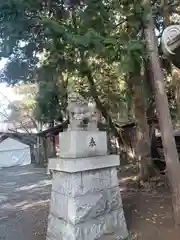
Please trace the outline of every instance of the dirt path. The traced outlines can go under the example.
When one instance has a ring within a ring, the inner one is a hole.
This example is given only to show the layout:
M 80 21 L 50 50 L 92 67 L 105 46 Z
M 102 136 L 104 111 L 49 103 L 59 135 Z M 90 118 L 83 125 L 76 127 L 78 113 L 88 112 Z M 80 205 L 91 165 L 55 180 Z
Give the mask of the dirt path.
M 169 191 L 167 180 L 163 175 L 161 180 L 156 181 L 152 179 L 150 183 L 146 184 L 139 190 L 136 183 L 131 180 L 134 178 L 135 174 L 131 169 L 122 171 L 118 173 L 120 180 L 120 187 L 122 194 L 125 213 L 128 226 L 130 232 L 133 236 L 131 240 L 169 240 L 171 239 L 176 240 L 180 240 L 180 229 L 175 229 L 174 226 L 172 210 L 171 195 Z M 127 190 L 130 189 L 130 191 Z
M 133 236 L 131 240 L 154 240 L 152 239 L 161 240 L 168 240 L 172 239 L 175 240 L 179 240 L 180 233 L 179 229 L 174 229 L 173 224 L 172 213 L 171 202 L 171 198 L 168 196 L 164 197 L 156 196 L 152 196 L 151 194 L 143 193 L 135 193 L 137 194 L 130 193 L 126 193 L 124 197 L 124 208 L 126 216 L 128 227 Z
M 0 240 L 46 240 L 46 232 L 49 204 L 51 182 L 44 173 L 44 169 L 39 169 L 32 166 L 28 167 L 17 167 L 0 170 Z M 162 192 L 154 196 L 152 193 L 127 191 L 125 187 L 125 181 L 121 181 L 121 185 L 125 214 L 129 230 L 132 235 L 131 240 L 179 240 L 180 232 L 178 229 L 174 229 L 173 224 L 171 202 L 171 198 L 168 192 Z M 131 175 L 127 172 L 124 177 L 120 172 L 121 180 L 126 179 Z
M 28 167 L 16 167 L 5 169 L 0 170 L 0 240 L 45 240 L 47 222 L 51 182 L 44 173 L 44 169 L 38 169 L 30 166 Z

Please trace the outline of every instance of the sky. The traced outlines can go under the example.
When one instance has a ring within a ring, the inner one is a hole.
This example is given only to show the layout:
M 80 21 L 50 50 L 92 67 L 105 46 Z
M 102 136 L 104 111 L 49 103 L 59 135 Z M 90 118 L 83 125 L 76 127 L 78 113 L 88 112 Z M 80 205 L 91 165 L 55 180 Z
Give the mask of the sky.
M 0 113 L 1 113 L 4 113 L 7 108 L 8 104 L 13 101 L 16 100 L 17 96 L 15 94 L 12 88 L 8 87 L 7 87 L 5 83 L 0 83 Z M 3 68 L 7 61 L 8 60 L 4 59 L 0 61 L 0 71 Z M 0 121 L 1 123 L 4 119 L 4 117 L 0 114 Z
M 7 87 L 5 83 L 0 83 L 0 101 L 2 102 L 3 99 L 5 105 L 8 100 L 5 98 L 7 98 L 11 101 L 15 100 L 16 96 L 13 91 L 10 87 Z M 2 59 L 0 62 L 0 71 L 3 68 L 7 61 L 7 59 Z

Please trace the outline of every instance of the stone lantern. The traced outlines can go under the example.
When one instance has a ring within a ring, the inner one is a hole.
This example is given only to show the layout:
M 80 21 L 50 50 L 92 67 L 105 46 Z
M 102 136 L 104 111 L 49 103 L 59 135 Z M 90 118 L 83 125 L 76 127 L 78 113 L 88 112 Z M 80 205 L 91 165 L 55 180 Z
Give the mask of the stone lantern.
M 51 200 L 48 225 L 47 236 L 46 240 L 120 240 L 127 239 L 128 233 L 126 222 L 124 214 L 116 167 L 120 165 L 120 160 L 118 155 L 107 155 L 107 139 L 106 132 L 99 131 L 97 124 L 98 120 L 97 112 L 94 104 L 90 104 L 75 93 L 69 99 L 68 103 L 69 121 L 68 131 L 60 133 L 60 149 L 59 158 L 49 160 L 49 168 L 53 173 Z

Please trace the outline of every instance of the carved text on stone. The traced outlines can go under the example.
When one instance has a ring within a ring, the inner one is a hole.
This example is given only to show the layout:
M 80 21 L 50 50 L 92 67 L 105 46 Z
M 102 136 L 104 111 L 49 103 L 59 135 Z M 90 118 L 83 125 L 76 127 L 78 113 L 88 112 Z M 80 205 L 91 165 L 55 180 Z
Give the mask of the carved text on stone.
M 92 136 L 89 144 L 89 147 L 95 147 L 96 145 L 96 143 L 93 137 Z

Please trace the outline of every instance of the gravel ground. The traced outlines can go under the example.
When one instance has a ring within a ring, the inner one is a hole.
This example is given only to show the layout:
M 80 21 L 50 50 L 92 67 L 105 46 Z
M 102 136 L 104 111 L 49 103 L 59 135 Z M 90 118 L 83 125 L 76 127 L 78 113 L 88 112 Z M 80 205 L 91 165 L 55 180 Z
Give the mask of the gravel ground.
M 49 203 L 51 184 L 51 179 L 50 181 L 45 173 L 44 169 L 37 168 L 31 165 L 24 167 L 17 167 L 2 169 L 0 171 L 0 240 L 45 240 L 47 223 Z

